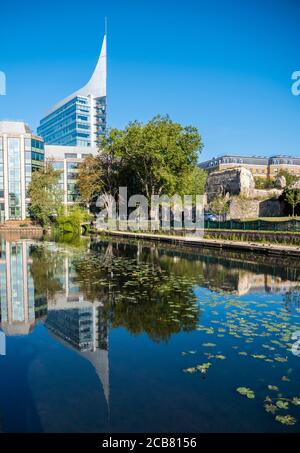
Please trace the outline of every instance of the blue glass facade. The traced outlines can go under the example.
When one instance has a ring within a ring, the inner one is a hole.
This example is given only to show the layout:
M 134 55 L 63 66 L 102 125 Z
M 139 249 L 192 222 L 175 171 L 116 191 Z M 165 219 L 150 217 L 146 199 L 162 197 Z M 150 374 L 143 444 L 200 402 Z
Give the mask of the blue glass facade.
M 106 127 L 106 98 L 103 97 L 95 99 L 88 97 L 77 96 L 52 112 L 40 121 L 40 125 L 37 130 L 39 135 L 43 138 L 46 144 L 77 146 L 83 146 L 87 147 L 94 146 L 99 137 L 105 133 Z

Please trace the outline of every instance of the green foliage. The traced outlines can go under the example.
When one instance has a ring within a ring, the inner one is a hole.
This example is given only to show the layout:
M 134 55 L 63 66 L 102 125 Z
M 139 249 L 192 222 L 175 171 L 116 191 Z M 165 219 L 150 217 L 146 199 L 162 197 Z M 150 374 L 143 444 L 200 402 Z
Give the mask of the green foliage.
M 229 210 L 229 202 L 225 197 L 218 193 L 210 204 L 210 210 L 214 213 L 220 216 L 221 215 L 225 215 Z
M 287 186 L 291 185 L 292 184 L 297 180 L 297 176 L 293 175 L 286 170 L 282 169 L 278 172 L 277 176 L 284 176 L 286 180 Z
M 57 292 L 62 290 L 61 282 L 57 276 L 63 274 L 64 268 L 62 257 L 58 254 L 53 252 L 42 246 L 35 246 L 32 250 L 31 255 L 32 263 L 30 267 L 30 272 L 34 282 L 35 294 L 41 296 L 53 297 Z
M 208 175 L 206 171 L 203 170 L 198 167 L 195 167 L 191 170 L 189 170 L 185 178 L 182 179 L 182 187 L 180 193 L 182 196 L 187 195 L 193 195 L 194 198 L 197 195 L 203 195 L 205 191 L 205 187 Z
M 110 244 L 107 248 L 96 254 L 80 257 L 74 262 L 78 277 L 78 284 L 88 300 L 101 300 L 106 301 L 104 313 L 113 328 L 122 326 L 127 328 L 132 334 L 136 335 L 145 332 L 155 341 L 167 340 L 173 332 L 190 331 L 195 329 L 199 314 L 198 309 L 195 305 L 195 296 L 193 292 L 193 285 L 189 279 L 166 272 L 154 263 L 136 262 L 136 259 L 127 257 L 119 257 Z
M 154 194 L 158 195 L 162 193 L 169 195 L 186 191 L 203 192 L 204 174 L 197 167 L 198 152 L 202 149 L 202 141 L 197 129 L 191 126 L 184 127 L 178 123 L 172 122 L 168 116 L 164 117 L 156 116 L 146 124 L 132 122 L 123 130 L 111 129 L 101 141 L 101 157 L 103 162 L 104 172 L 105 189 L 112 193 L 113 186 L 118 185 L 128 186 L 129 194 L 138 193 L 142 194 L 149 198 Z M 195 183 L 195 178 L 199 176 L 200 180 Z M 190 180 L 190 187 L 186 184 Z
M 275 186 L 275 178 L 256 177 L 254 178 L 255 182 L 255 188 L 258 189 L 273 189 Z M 276 178 L 281 176 L 285 176 L 287 186 L 288 186 L 294 183 L 297 179 L 298 178 L 287 171 L 288 170 L 281 169 L 277 174 Z
M 292 207 L 292 212 L 293 218 L 295 215 L 295 209 L 300 203 L 300 189 L 286 189 L 283 196 L 285 201 Z
M 81 223 L 87 222 L 91 220 L 91 215 L 85 210 L 79 206 L 75 205 L 70 208 L 68 214 L 58 216 L 56 220 L 58 227 L 60 233 L 71 233 L 74 235 L 80 235 L 81 231 Z
M 28 189 L 28 195 L 31 200 L 29 208 L 29 213 L 31 218 L 37 221 L 45 228 L 50 224 L 51 219 L 57 217 L 63 210 L 63 194 L 59 184 L 59 180 L 60 172 L 54 169 L 51 164 L 47 164 L 43 169 L 36 171 L 32 174 L 32 179 Z
M 265 189 L 270 189 L 274 188 L 274 186 L 275 180 L 271 178 L 260 177 L 256 177 L 254 178 L 255 184 L 255 188 L 258 189 L 262 189 L 267 190 Z
M 103 172 L 101 160 L 99 155 L 97 156 L 88 155 L 81 163 L 79 166 L 77 177 L 77 184 L 76 184 L 80 197 L 81 201 L 89 208 L 90 204 L 94 197 L 98 195 L 103 187 Z

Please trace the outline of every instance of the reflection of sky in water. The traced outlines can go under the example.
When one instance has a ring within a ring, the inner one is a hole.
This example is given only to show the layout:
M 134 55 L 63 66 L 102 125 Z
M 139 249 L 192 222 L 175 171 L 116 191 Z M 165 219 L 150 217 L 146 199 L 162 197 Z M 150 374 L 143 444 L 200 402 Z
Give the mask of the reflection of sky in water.
M 122 244 L 95 244 L 95 259 L 81 250 L 52 246 L 53 252 L 41 253 L 42 247 L 30 242 L 19 242 L 17 248 L 2 240 L 0 263 L 1 328 L 5 334 L 4 356 L 0 356 L 0 430 L 9 431 L 128 432 L 132 431 L 177 432 L 251 431 L 256 432 L 299 432 L 300 410 L 295 397 L 300 397 L 299 378 L 300 358 L 292 354 L 292 333 L 300 329 L 300 312 L 298 287 L 299 271 L 268 263 L 239 265 L 235 258 L 218 260 L 216 256 L 183 254 L 172 250 L 142 247 L 136 256 L 136 247 Z M 274 418 L 289 415 L 298 421 L 294 426 L 286 426 Z M 236 391 L 240 387 L 246 387 L 255 393 L 255 399 L 249 399 Z M 150 303 L 145 296 L 153 279 L 154 284 Z M 199 320 L 193 325 L 194 303 L 199 311 Z M 105 271 L 110 282 L 109 289 L 105 283 Z M 10 286 L 6 278 L 13 269 Z M 131 283 L 127 289 L 123 281 Z M 293 273 L 295 279 L 287 279 Z M 141 298 L 136 306 L 139 293 Z

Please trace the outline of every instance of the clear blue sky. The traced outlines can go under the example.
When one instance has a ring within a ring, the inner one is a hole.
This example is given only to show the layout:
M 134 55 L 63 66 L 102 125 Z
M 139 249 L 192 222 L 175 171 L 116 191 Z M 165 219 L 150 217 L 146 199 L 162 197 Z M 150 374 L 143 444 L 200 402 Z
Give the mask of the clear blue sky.
M 0 96 L 0 119 L 24 119 L 35 130 L 41 117 L 54 103 L 83 85 L 89 78 L 97 60 L 104 30 L 104 17 L 108 16 L 108 120 L 110 126 L 122 127 L 132 119 L 145 121 L 158 113 L 168 113 L 172 119 L 199 127 L 205 147 L 199 160 L 226 153 L 234 153 L 268 155 L 279 153 L 300 155 L 300 96 L 296 97 L 291 94 L 291 73 L 300 69 L 300 0 L 181 0 L 66 0 L 22 1 L 10 0 L 0 4 L 0 69 L 7 75 L 7 96 Z

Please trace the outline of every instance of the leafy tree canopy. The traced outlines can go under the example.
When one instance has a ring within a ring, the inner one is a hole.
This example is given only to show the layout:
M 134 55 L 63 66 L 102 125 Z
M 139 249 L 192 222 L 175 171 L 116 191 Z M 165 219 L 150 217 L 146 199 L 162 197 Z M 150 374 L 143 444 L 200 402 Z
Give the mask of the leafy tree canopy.
M 169 195 L 182 192 L 184 187 L 190 193 L 187 183 L 187 178 L 197 167 L 198 153 L 203 147 L 200 135 L 195 127 L 189 126 L 185 127 L 173 121 L 167 116 L 157 116 L 145 124 L 138 122 L 132 122 L 123 130 L 111 129 L 101 141 L 101 147 L 102 159 L 106 162 L 115 163 L 114 168 L 112 165 L 106 166 L 106 182 L 112 182 L 112 176 L 118 184 L 127 186 L 130 193 L 138 193 L 143 194 L 149 198 L 151 195 L 163 193 Z
M 296 208 L 300 203 L 300 190 L 298 189 L 286 189 L 284 193 L 284 199 L 292 208 L 292 214 L 294 218 Z
M 51 218 L 59 215 L 63 209 L 63 193 L 59 184 L 60 171 L 54 169 L 50 162 L 40 170 L 33 172 L 31 182 L 28 189 L 28 195 L 31 200 L 29 208 L 29 213 L 32 218 L 40 223 L 44 227 L 48 226 Z

